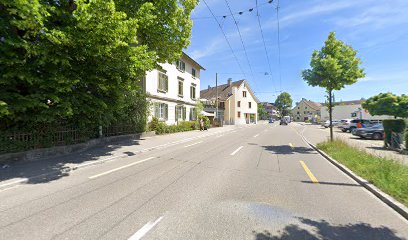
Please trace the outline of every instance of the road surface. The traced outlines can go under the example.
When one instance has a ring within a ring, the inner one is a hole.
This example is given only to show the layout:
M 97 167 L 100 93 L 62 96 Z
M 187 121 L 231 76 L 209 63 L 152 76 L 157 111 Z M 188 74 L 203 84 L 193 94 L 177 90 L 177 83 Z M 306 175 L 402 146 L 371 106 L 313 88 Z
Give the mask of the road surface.
M 336 168 L 309 147 L 302 139 L 294 126 L 280 126 L 276 124 L 260 124 L 248 126 L 214 129 L 204 132 L 193 132 L 154 137 L 141 141 L 134 145 L 129 143 L 115 149 L 117 156 L 102 163 L 88 166 L 53 176 L 43 175 L 35 180 L 14 184 L 9 184 L 24 166 L 12 166 L 2 175 L 0 186 L 0 239 L 259 239 L 406 239 L 408 235 L 408 222 L 398 214 Z M 38 163 L 38 170 L 33 162 L 29 165 L 33 173 L 42 173 L 64 166 L 56 164 L 50 170 Z M 98 161 L 91 153 L 83 153 L 80 158 L 89 158 L 87 162 Z

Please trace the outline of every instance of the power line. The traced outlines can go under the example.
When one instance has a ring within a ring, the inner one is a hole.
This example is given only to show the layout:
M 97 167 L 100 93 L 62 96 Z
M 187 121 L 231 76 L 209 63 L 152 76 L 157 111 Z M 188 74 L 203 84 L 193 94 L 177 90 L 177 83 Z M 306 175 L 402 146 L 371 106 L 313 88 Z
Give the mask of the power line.
M 268 0 L 268 1 L 257 6 L 250 8 L 247 10 L 236 12 L 234 13 L 230 12 L 230 14 L 228 14 L 216 16 L 215 17 L 220 18 L 224 18 L 230 17 L 236 15 L 243 15 L 245 13 L 251 13 L 256 8 L 258 11 L 258 7 L 265 5 L 270 4 L 274 1 L 272 0 Z M 210 19 L 214 17 L 210 16 L 207 16 L 209 17 L 196 17 L 190 18 L 193 20 Z
M 250 63 L 249 59 L 245 45 L 243 41 L 242 35 L 237 22 L 235 18 L 229 5 L 228 0 L 225 0 L 225 1 L 230 12 L 234 21 L 236 27 L 242 44 L 246 58 L 246 60 L 247 60 L 251 75 L 254 82 L 255 84 L 255 79 L 253 74 L 252 67 Z
M 277 5 L 276 9 L 277 15 L 277 21 L 278 39 L 278 64 L 279 76 L 280 90 L 282 91 L 281 73 L 281 56 L 280 39 L 280 30 L 279 13 L 279 9 L 280 7 L 279 0 L 277 0 Z
M 273 82 L 272 70 L 269 58 L 268 50 L 267 49 L 265 40 L 261 23 L 258 8 L 257 9 L 257 13 L 258 25 L 260 29 L 262 38 L 265 51 L 266 56 L 269 69 L 269 71 L 271 74 L 271 80 L 275 90 L 276 92 L 276 86 L 274 80 Z M 258 0 L 256 0 L 256 4 L 258 7 Z
M 224 31 L 219 22 L 212 11 L 208 5 L 205 0 L 203 0 L 203 1 L 207 7 L 214 19 L 217 23 L 230 49 L 239 67 L 241 72 L 242 72 L 246 79 L 246 74 L 245 74 L 241 65 L 231 45 Z

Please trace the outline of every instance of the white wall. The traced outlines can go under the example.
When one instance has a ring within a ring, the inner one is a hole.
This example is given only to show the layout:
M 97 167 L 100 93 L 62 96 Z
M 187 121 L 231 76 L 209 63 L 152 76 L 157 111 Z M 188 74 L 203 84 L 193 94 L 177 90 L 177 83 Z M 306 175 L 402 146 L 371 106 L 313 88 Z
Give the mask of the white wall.
M 380 120 L 393 118 L 392 116 L 388 116 L 384 115 L 380 116 L 373 116 L 368 113 L 368 111 L 364 110 L 361 105 L 362 104 L 356 104 L 352 105 L 337 105 L 333 107 L 333 120 L 349 119 L 354 118 L 360 118 L 359 107 L 361 110 L 361 114 L 363 119 L 374 120 Z M 329 114 L 327 108 L 328 107 L 322 107 L 321 110 L 321 119 L 322 121 L 329 120 Z M 357 116 L 356 117 L 352 117 L 352 112 L 357 112 Z
M 173 124 L 176 122 L 175 115 L 175 108 L 177 104 L 186 106 L 186 120 L 191 120 L 189 119 L 190 113 L 190 108 L 196 106 L 196 100 L 191 99 L 190 92 L 190 86 L 195 83 L 196 90 L 195 88 L 196 99 L 198 100 L 200 97 L 200 68 L 190 61 L 186 59 L 182 59 L 185 63 L 185 71 L 183 72 L 177 69 L 175 64 L 164 63 L 159 65 L 165 70 L 168 77 L 168 90 L 166 93 L 158 91 L 158 70 L 147 72 L 145 82 L 145 87 L 146 93 L 152 96 L 150 100 L 152 103 L 157 102 L 168 103 L 168 120 L 165 122 L 168 124 Z M 183 78 L 183 97 L 178 96 L 178 83 L 179 81 L 178 77 Z M 193 64 L 196 71 L 196 77 L 194 78 L 191 73 L 192 72 Z M 152 107 L 149 119 L 150 121 L 154 113 Z M 168 100 L 171 99 L 172 101 Z
M 242 124 L 246 124 L 246 120 L 245 115 L 246 113 L 255 114 L 256 117 L 255 120 L 256 123 L 258 119 L 257 112 L 257 103 L 246 86 L 247 82 L 243 82 L 246 84 L 240 84 L 242 85 L 237 88 L 238 87 L 233 87 L 233 96 L 230 97 L 230 112 L 232 120 L 233 121 L 229 124 L 235 124 L 239 125 Z M 243 91 L 246 91 L 247 93 L 246 97 L 243 97 Z M 238 112 L 242 112 L 240 118 L 238 118 Z M 238 107 L 238 101 L 242 102 L 241 103 L 240 107 Z M 251 102 L 251 108 L 249 108 L 249 102 Z M 229 119 L 225 119 L 226 121 Z M 226 111 L 228 111 L 227 108 Z

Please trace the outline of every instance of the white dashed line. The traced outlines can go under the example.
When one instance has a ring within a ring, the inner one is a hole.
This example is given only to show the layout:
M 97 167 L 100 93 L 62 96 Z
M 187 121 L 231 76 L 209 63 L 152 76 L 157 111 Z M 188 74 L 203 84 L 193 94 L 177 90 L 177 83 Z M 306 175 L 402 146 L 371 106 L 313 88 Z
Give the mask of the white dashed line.
M 126 165 L 110 170 L 93 176 L 89 177 L 89 179 L 94 179 L 99 177 L 102 176 L 118 171 L 123 169 L 129 167 L 142 163 L 155 158 L 156 157 L 149 157 L 149 158 L 142 160 Z
M 196 145 L 202 143 L 202 141 L 199 141 L 201 142 L 197 142 L 189 145 L 184 146 L 185 148 L 188 147 Z
M 143 237 L 156 225 L 163 219 L 163 216 L 157 219 L 157 220 L 153 222 L 151 221 L 147 223 L 133 235 L 127 240 L 139 240 Z
M 244 147 L 242 146 L 241 146 L 229 155 L 233 156 L 234 155 Z

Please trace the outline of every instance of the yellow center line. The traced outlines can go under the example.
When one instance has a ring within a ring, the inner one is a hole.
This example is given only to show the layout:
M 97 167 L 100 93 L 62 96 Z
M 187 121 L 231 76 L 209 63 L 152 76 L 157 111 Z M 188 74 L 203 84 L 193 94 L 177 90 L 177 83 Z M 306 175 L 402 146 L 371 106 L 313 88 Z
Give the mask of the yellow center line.
M 313 183 L 319 183 L 315 176 L 314 176 L 310 170 L 304 162 L 305 161 L 300 161 L 301 164 L 307 174 Z
M 287 144 L 290 146 L 293 151 L 294 147 L 292 143 Z

